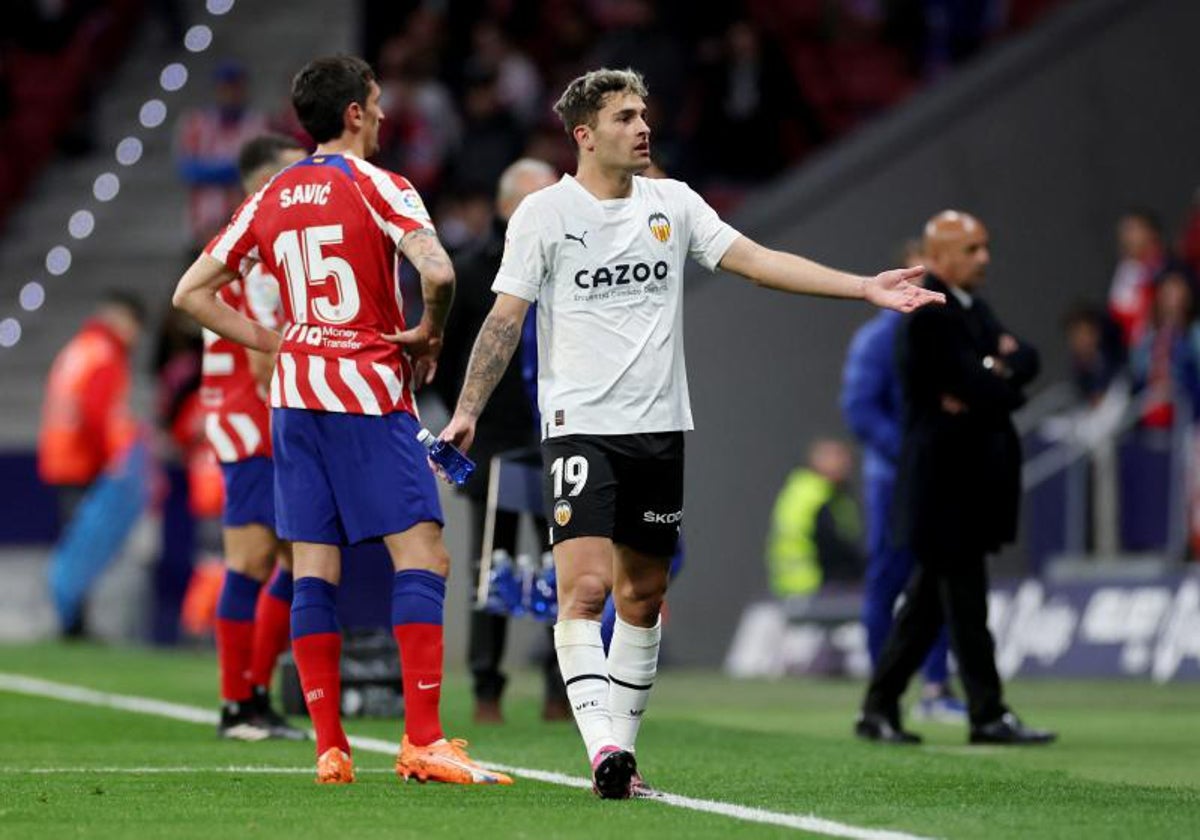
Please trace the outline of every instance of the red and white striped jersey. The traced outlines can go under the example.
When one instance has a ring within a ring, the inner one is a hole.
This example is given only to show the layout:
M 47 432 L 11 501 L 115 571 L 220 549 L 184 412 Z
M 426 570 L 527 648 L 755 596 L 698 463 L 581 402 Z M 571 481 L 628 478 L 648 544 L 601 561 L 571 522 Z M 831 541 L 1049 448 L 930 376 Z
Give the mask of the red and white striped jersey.
M 404 328 L 403 302 L 398 281 L 399 243 L 406 234 L 418 229 L 434 230 L 419 193 L 404 178 L 348 155 L 315 155 L 284 170 L 240 207 L 229 226 L 211 242 L 205 251 L 235 271 L 243 258 L 258 260 L 279 279 L 284 315 L 283 341 L 270 386 L 270 405 L 276 407 L 377 415 L 400 411 L 416 414 L 410 362 L 403 352 L 380 335 Z
M 229 463 L 271 453 L 267 389 L 254 379 L 247 348 L 205 329 L 200 402 L 205 414 L 205 434 L 219 461 Z M 277 281 L 259 264 L 247 261 L 244 275 L 221 288 L 218 295 L 225 304 L 271 329 L 278 329 L 280 316 L 280 295 Z

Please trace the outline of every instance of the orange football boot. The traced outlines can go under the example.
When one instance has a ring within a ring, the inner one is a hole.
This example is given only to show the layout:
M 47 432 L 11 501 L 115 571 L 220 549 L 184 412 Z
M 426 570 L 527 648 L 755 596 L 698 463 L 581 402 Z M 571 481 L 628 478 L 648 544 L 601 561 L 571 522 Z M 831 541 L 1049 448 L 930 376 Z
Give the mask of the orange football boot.
M 395 766 L 397 774 L 406 780 L 414 777 L 421 782 L 432 781 L 455 784 L 492 784 L 511 785 L 513 780 L 505 774 L 485 768 L 470 758 L 466 752 L 467 741 L 460 739 L 444 739 L 426 746 L 413 746 L 405 734 Z
M 354 771 L 352 759 L 349 755 L 336 747 L 331 747 L 318 758 L 316 784 L 347 784 L 354 781 Z

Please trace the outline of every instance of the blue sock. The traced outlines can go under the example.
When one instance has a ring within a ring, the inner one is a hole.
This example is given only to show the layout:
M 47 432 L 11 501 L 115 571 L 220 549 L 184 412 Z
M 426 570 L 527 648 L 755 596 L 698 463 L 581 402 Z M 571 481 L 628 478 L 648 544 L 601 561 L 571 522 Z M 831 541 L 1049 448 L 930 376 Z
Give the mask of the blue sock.
M 443 625 L 444 604 L 446 588 L 446 580 L 433 572 L 425 570 L 406 570 L 395 573 L 393 584 L 392 605 L 392 626 L 415 623 L 438 625 Z
M 271 596 L 279 600 L 290 604 L 293 599 L 293 593 L 294 589 L 292 573 L 282 568 L 278 568 L 275 574 L 269 585 L 268 591 Z
M 261 583 L 245 575 L 227 568 L 218 603 L 216 615 L 220 619 L 245 622 L 254 620 L 257 600 L 261 587 Z
M 336 598 L 337 586 L 331 583 L 315 577 L 302 577 L 295 581 L 291 615 L 291 636 L 293 640 L 305 636 L 323 633 L 340 633 L 336 611 Z

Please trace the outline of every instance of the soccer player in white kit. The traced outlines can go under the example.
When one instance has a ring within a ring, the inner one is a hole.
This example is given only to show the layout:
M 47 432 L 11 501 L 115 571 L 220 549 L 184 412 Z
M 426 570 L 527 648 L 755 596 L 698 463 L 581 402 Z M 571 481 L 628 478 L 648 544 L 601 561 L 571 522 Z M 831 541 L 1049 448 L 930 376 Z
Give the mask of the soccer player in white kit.
M 767 287 L 793 293 L 859 299 L 904 312 L 945 299 L 910 282 L 923 274 L 923 267 L 887 271 L 872 277 L 845 274 L 794 255 L 764 248 L 731 228 L 684 182 L 639 177 L 651 163 L 644 80 L 636 71 L 599 69 L 573 80 L 554 107 L 577 148 L 578 172 L 527 197 L 510 221 L 504 257 L 493 286 L 497 299 L 478 336 L 454 416 L 441 436 L 462 448 L 470 447 L 478 417 L 517 346 L 527 308 L 536 300 L 545 497 L 559 587 L 559 620 L 555 627 L 555 645 L 567 691 L 592 766 L 594 791 L 604 799 L 654 796 L 638 772 L 634 754 L 637 733 L 656 674 L 660 635 L 659 614 L 683 517 L 683 432 L 693 428 L 683 355 L 682 283 L 686 258 L 690 256 L 712 271 L 719 267 Z M 601 643 L 600 619 L 608 592 L 613 592 L 618 615 L 607 659 Z

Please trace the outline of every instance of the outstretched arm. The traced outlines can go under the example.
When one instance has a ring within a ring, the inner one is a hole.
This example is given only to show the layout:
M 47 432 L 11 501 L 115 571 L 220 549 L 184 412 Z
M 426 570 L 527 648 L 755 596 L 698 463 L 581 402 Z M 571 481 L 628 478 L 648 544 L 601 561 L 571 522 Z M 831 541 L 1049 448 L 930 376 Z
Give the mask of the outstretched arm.
M 503 375 L 520 340 L 524 320 L 530 302 L 513 295 L 499 293 L 480 331 L 473 348 L 463 386 L 453 418 L 441 434 L 441 438 L 449 441 L 462 450 L 468 449 L 473 440 L 476 422 L 497 384 Z
M 830 297 L 864 299 L 877 306 L 908 313 L 929 303 L 945 303 L 944 295 L 926 290 L 912 282 L 925 274 L 924 266 L 886 271 L 872 277 L 853 275 L 830 268 L 796 255 L 763 247 L 746 236 L 739 236 L 728 249 L 720 262 L 720 268 L 743 276 L 761 286 L 791 293 Z
M 274 353 L 279 347 L 280 337 L 277 333 L 239 313 L 217 298 L 217 291 L 237 277 L 236 273 L 208 254 L 202 253 L 179 281 L 172 300 L 175 307 L 189 314 L 201 325 L 226 338 L 263 353 Z

